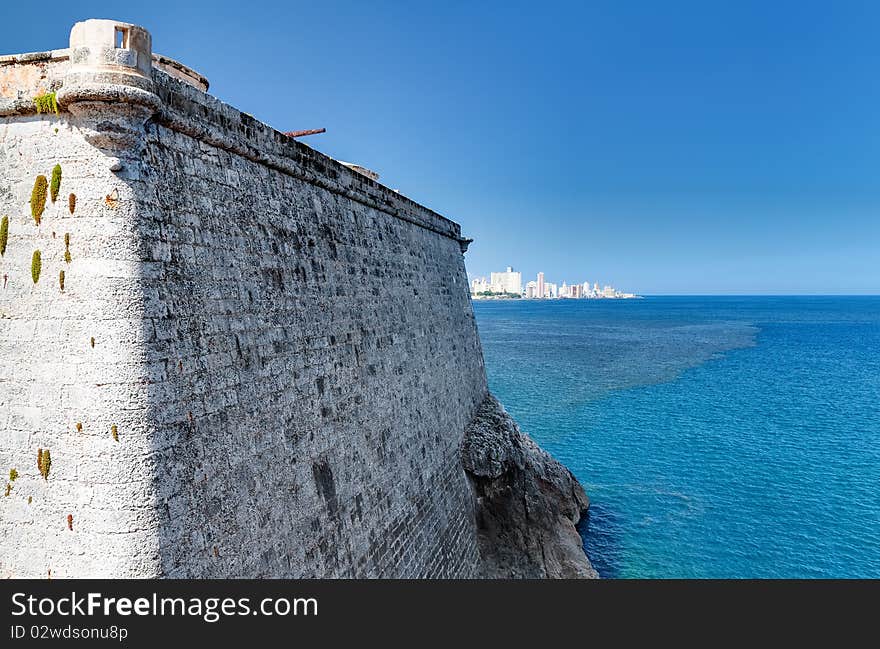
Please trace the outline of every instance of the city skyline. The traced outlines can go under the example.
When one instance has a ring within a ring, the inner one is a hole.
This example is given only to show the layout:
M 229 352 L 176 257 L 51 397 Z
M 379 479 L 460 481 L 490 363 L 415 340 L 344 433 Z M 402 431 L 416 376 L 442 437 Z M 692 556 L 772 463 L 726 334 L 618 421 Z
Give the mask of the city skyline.
M 572 282 L 564 280 L 560 283 L 547 281 L 545 272 L 538 272 L 534 280 L 529 280 L 523 283 L 523 274 L 508 265 L 504 271 L 493 271 L 487 276 L 469 277 L 470 292 L 473 298 L 504 297 L 521 297 L 527 299 L 627 299 L 641 297 L 634 293 L 621 291 L 609 284 L 600 285 L 598 281 L 590 282 L 589 280 Z

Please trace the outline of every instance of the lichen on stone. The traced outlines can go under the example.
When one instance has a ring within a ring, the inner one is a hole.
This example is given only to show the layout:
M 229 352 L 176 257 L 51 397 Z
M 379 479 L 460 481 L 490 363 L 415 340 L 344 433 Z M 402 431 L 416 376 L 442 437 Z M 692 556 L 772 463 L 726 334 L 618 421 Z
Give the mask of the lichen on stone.
M 35 96 L 33 100 L 38 114 L 55 112 L 56 116 L 59 112 L 56 94 L 55 92 L 48 92 Z
M 46 194 L 48 187 L 48 181 L 45 175 L 38 175 L 35 181 L 30 202 L 32 215 L 37 225 L 40 224 L 42 215 L 45 209 L 46 201 Z
M 50 187 L 50 198 L 53 203 L 56 202 L 59 194 L 62 176 L 62 167 L 57 163 L 53 168 L 51 176 Z
M 0 256 L 4 256 L 7 247 L 8 237 L 9 221 L 8 216 L 3 216 L 0 222 Z
M 34 284 L 38 282 L 40 276 L 41 270 L 41 250 L 37 250 L 33 252 L 32 260 L 31 271 Z

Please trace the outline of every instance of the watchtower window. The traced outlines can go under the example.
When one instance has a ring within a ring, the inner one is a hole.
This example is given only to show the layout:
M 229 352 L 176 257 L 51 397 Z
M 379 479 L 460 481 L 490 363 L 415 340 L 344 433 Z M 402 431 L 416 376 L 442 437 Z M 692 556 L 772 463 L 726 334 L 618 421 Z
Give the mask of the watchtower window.
M 128 40 L 129 32 L 128 28 L 116 27 L 115 32 L 115 47 L 121 49 L 128 49 L 129 45 Z

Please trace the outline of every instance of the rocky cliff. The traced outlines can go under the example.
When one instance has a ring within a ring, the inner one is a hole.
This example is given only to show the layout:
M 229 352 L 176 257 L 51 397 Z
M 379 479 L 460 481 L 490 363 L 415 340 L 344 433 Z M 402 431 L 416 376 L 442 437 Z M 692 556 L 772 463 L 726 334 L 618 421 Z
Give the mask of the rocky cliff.
M 525 435 L 495 397 L 489 394 L 465 432 L 462 448 L 462 462 L 475 493 L 478 542 L 485 576 L 492 578 L 598 578 L 583 549 L 581 539 L 575 527 L 590 505 L 585 491 L 571 472 Z

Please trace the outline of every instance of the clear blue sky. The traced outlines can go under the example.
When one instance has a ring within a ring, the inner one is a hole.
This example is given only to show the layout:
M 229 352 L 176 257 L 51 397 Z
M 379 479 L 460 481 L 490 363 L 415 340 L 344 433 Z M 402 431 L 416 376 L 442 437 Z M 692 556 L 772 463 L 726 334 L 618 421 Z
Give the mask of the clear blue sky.
M 466 257 L 469 273 L 478 276 L 511 264 L 530 276 L 543 269 L 549 281 L 588 279 L 643 293 L 880 293 L 880 2 L 738 1 L 465 2 L 157 2 L 4 3 L 0 47 L 5 53 L 64 47 L 72 22 L 89 17 L 115 18 L 144 25 L 153 32 L 154 49 L 192 66 L 210 78 L 214 95 L 282 130 L 326 127 L 329 133 L 309 139 L 321 151 L 380 171 L 383 182 L 461 223 L 465 234 L 476 239 Z

